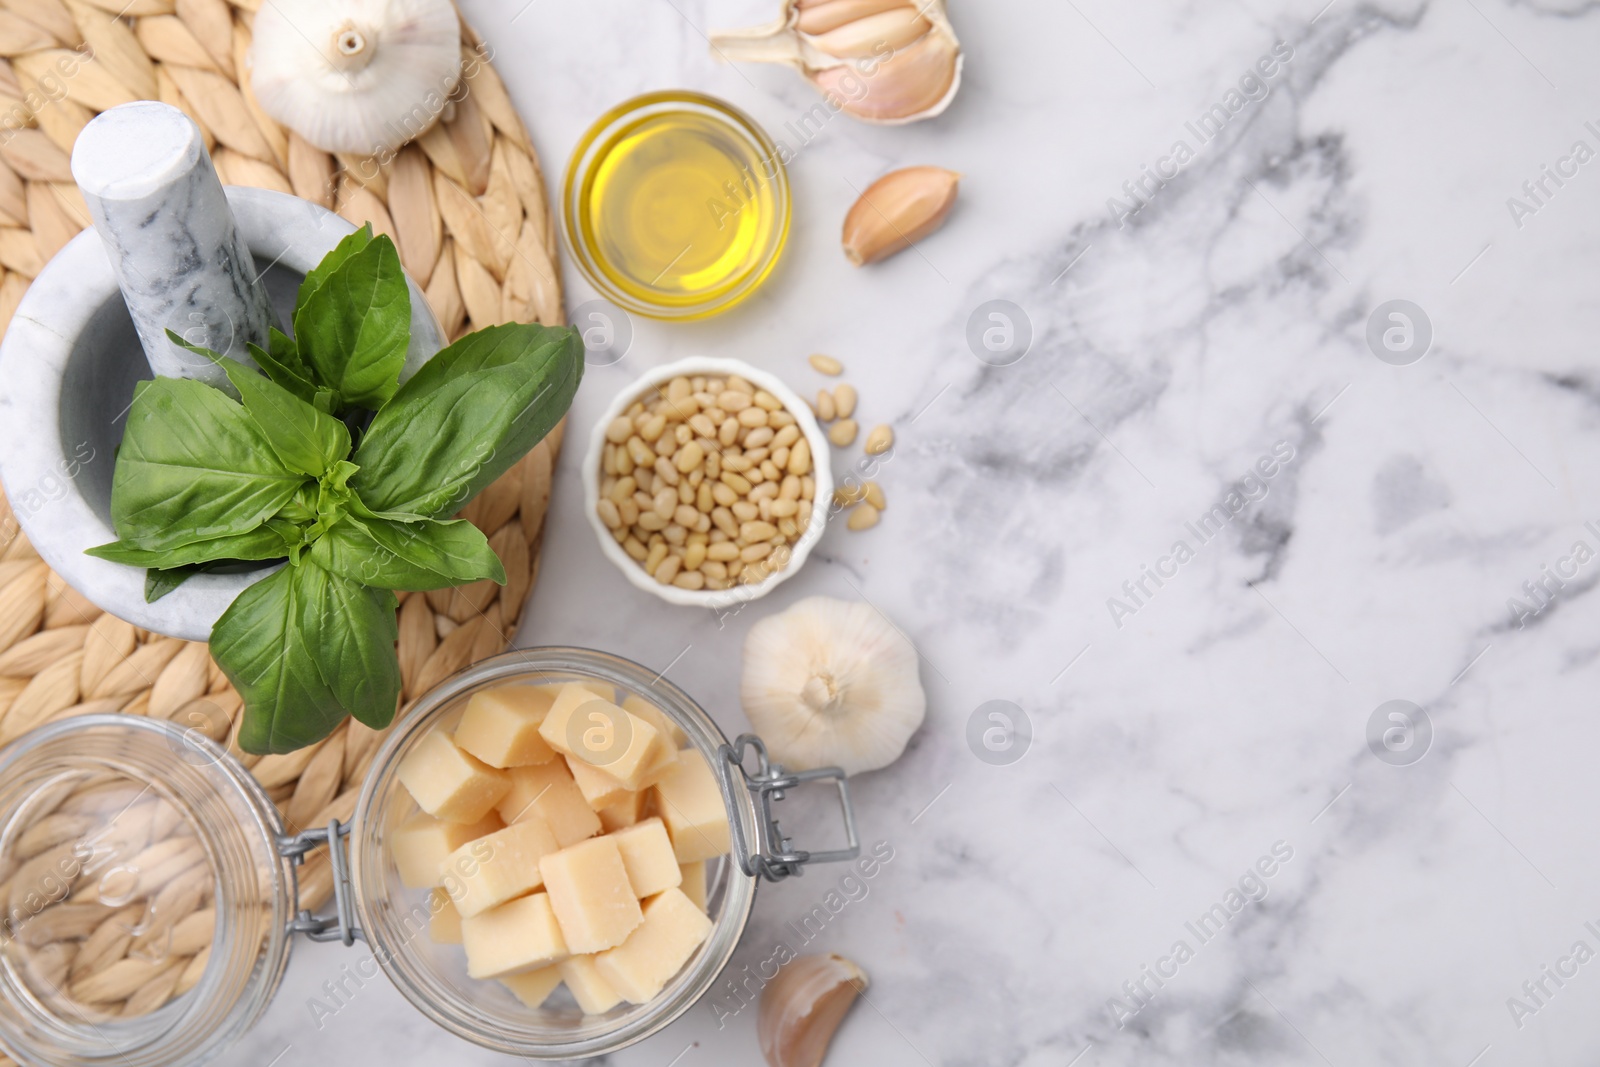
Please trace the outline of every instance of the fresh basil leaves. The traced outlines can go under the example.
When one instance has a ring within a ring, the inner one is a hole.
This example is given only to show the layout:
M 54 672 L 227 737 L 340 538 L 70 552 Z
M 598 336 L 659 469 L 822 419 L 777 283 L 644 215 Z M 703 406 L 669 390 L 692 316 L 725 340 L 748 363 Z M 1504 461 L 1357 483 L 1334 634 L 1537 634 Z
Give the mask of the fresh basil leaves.
M 288 561 L 238 596 L 213 629 L 210 651 L 246 700 L 239 744 L 250 753 L 286 752 L 322 740 L 349 715 L 377 729 L 391 722 L 400 696 L 395 591 L 424 591 L 484 580 L 505 584 L 505 569 L 480 529 L 449 516 L 525 455 L 567 412 L 583 372 L 582 345 L 575 330 L 531 325 L 496 326 L 464 338 L 437 354 L 403 386 L 398 382 L 410 338 L 410 295 L 394 244 L 368 226 L 344 239 L 306 278 L 298 295 L 293 338 L 273 329 L 266 348 L 249 348 L 263 374 L 206 349 L 194 348 L 224 369 L 232 393 L 191 380 L 157 379 L 137 387 L 113 479 L 112 516 L 118 541 L 89 550 L 100 558 L 147 569 L 146 599 L 164 597 L 195 573 L 247 562 Z

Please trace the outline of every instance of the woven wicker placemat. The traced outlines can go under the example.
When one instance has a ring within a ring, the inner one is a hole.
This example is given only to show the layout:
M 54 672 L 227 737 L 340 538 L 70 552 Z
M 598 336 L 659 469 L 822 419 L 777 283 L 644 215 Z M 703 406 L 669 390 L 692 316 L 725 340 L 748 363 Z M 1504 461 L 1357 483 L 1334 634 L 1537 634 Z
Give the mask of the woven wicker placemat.
M 556 244 L 540 166 L 530 138 L 476 33 L 462 24 L 466 88 L 434 128 L 386 162 L 331 156 L 274 123 L 256 106 L 245 75 L 255 0 L 0 0 L 0 331 L 7 325 L 33 276 L 91 220 L 69 172 L 70 149 L 79 131 L 100 110 L 138 99 L 159 99 L 185 110 L 200 126 L 224 182 L 294 193 L 395 238 L 405 268 L 423 289 L 449 337 L 508 321 L 563 322 Z M 118 712 L 168 719 L 223 740 L 269 792 L 292 830 L 347 818 L 382 735 L 350 721 L 319 745 L 286 755 L 253 758 L 236 747 L 241 700 L 202 645 L 154 635 L 102 612 L 45 566 L 20 530 L 10 505 L 0 498 L 0 744 L 65 715 Z M 459 668 L 505 648 L 537 574 L 541 538 L 560 428 L 461 513 L 487 533 L 510 578 L 505 588 L 486 582 L 430 594 L 401 594 L 399 653 L 406 704 Z M 327 863 L 318 854 L 301 869 L 302 904 L 318 907 L 332 891 Z

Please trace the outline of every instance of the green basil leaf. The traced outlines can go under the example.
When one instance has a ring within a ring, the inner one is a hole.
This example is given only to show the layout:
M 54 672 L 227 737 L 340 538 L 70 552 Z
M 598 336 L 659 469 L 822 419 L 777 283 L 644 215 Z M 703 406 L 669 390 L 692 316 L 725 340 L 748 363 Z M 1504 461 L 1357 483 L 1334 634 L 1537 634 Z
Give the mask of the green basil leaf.
M 465 520 L 442 522 L 429 520 L 408 524 L 378 518 L 362 519 L 347 515 L 312 546 L 309 560 L 330 572 L 363 584 L 384 589 L 426 591 L 490 579 L 504 586 L 506 579 L 504 568 L 480 529 Z
M 299 541 L 298 529 L 291 523 L 273 519 L 254 530 L 241 534 L 213 538 L 166 549 L 150 550 L 119 541 L 86 550 L 88 555 L 131 566 L 155 569 L 166 569 L 221 560 L 259 561 L 285 557 Z
M 248 350 L 259 367 L 276 383 L 307 402 L 311 402 L 318 392 L 318 387 L 312 380 L 311 371 L 300 358 L 294 340 L 273 326 L 269 331 L 269 346 L 265 349 L 253 343 L 247 343 Z
M 345 261 L 368 246 L 374 238 L 371 224 L 367 223 L 341 240 L 332 251 L 326 254 L 320 263 L 305 275 L 297 294 L 296 313 L 305 306 L 311 297 Z
M 327 738 L 348 714 L 333 688 L 327 684 L 309 644 L 323 635 L 303 628 L 306 616 L 316 617 L 320 609 L 310 603 L 321 599 L 320 581 L 314 581 L 316 568 L 288 566 L 241 592 L 215 625 L 210 640 L 210 652 L 244 699 L 245 708 L 239 736 L 240 747 L 253 754 L 286 753 Z
M 410 294 L 395 245 L 384 235 L 343 257 L 297 309 L 294 322 L 295 338 L 300 356 L 312 370 L 317 384 L 336 391 L 344 405 L 377 409 L 394 394 L 409 342 L 411 310 Z
M 168 569 L 151 569 L 147 570 L 144 595 L 147 603 L 154 603 L 175 590 L 191 577 L 202 571 L 196 564 Z
M 361 469 L 350 482 L 365 506 L 374 511 L 435 517 L 453 513 L 525 455 L 559 422 L 570 406 L 583 372 L 583 347 L 577 330 L 528 324 L 494 326 L 465 337 L 434 356 L 376 414 L 353 459 Z
M 345 425 L 284 388 L 234 360 L 224 358 L 219 361 L 229 380 L 239 392 L 245 409 L 252 417 L 285 468 L 313 477 L 320 477 L 349 455 L 351 447 L 349 431 Z
M 391 591 L 372 588 L 325 570 L 309 562 L 297 567 L 297 583 L 306 594 L 299 600 L 299 632 L 328 687 L 358 721 L 377 730 L 389 725 L 397 709 L 402 685 L 396 647 L 398 637 L 397 600 Z
M 242 406 L 219 390 L 195 380 L 158 378 L 137 385 L 114 472 L 111 505 L 113 525 L 121 541 L 141 549 L 162 550 L 211 539 L 248 533 L 276 514 L 307 480 L 304 475 L 283 467 L 263 432 Z

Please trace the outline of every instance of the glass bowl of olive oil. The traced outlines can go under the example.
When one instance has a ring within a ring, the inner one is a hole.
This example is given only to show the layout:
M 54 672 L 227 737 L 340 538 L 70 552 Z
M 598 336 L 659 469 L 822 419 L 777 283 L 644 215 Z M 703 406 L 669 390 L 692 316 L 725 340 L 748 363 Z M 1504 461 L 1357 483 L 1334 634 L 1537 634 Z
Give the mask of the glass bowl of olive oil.
M 629 311 L 664 320 L 691 320 L 711 316 L 741 303 L 772 273 L 788 238 L 792 202 L 785 167 L 776 144 L 749 116 L 720 100 L 686 90 L 649 93 L 622 103 L 599 118 L 576 146 L 564 181 L 562 219 L 567 240 L 581 272 L 609 301 Z

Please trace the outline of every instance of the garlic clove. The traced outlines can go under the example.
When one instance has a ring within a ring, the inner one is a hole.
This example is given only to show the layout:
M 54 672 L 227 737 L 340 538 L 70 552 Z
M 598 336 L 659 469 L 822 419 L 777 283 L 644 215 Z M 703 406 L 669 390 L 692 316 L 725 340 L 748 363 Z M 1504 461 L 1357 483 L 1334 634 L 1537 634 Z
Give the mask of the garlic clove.
M 956 200 L 961 175 L 938 167 L 919 166 L 892 172 L 870 185 L 847 214 L 843 230 L 843 247 L 848 258 L 857 266 L 878 262 L 905 249 L 943 226 Z
M 896 8 L 853 21 L 817 37 L 814 43 L 816 47 L 835 57 L 865 59 L 878 53 L 883 48 L 902 49 L 924 37 L 931 30 L 931 23 L 920 15 L 914 7 L 901 6 Z
M 841 102 L 843 110 L 865 121 L 893 125 L 935 116 L 945 110 L 959 87 L 961 55 L 954 40 L 935 34 L 929 35 L 883 62 L 870 80 L 850 66 L 830 67 L 811 75 L 812 82 L 825 93 L 832 93 Z
M 832 1038 L 856 998 L 868 985 L 867 975 L 855 963 L 836 954 L 801 956 L 783 967 L 776 978 L 764 988 L 758 1010 L 757 1029 L 762 1052 L 770 1067 L 820 1067 Z
M 252 88 L 264 111 L 321 150 L 364 157 L 393 152 L 438 123 L 459 83 L 462 66 L 459 16 L 450 0 L 271 0 L 255 16 L 250 56 Z
M 782 63 L 804 74 L 836 107 L 864 121 L 894 126 L 933 117 L 945 111 L 959 90 L 964 56 L 946 13 L 946 0 L 928 0 L 916 5 L 890 0 L 786 0 L 777 22 L 758 28 L 712 33 L 712 51 L 723 60 Z
M 807 34 L 823 34 L 854 21 L 895 8 L 905 6 L 907 0 L 799 0 L 796 28 Z
M 754 624 L 745 640 L 741 700 L 756 733 L 762 736 L 775 761 L 794 771 L 837 765 L 850 775 L 877 769 L 896 760 L 925 718 L 926 700 L 919 678 L 917 653 L 909 641 L 872 606 L 813 596 Z

